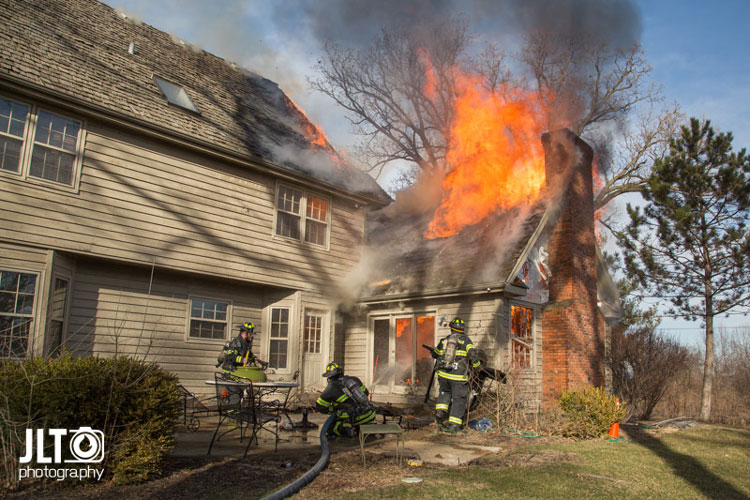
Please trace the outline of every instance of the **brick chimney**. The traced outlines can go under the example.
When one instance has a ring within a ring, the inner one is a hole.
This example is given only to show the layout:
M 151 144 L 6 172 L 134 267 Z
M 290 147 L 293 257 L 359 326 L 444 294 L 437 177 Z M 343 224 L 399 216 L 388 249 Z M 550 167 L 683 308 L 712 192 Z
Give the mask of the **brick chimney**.
M 542 135 L 542 140 L 545 151 L 546 171 L 549 187 L 561 189 L 558 212 L 549 236 L 549 263 L 552 274 L 549 284 L 549 303 L 542 313 L 542 353 L 543 363 L 542 398 L 544 407 L 551 405 L 564 390 L 604 385 L 604 349 L 605 323 L 597 304 L 597 276 L 592 183 L 592 148 L 569 130 L 563 129 Z

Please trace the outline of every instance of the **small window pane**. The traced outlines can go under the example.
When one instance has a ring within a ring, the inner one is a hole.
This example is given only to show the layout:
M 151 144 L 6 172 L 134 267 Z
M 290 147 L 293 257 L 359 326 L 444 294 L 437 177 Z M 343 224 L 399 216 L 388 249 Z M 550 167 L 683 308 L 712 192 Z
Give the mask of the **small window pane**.
M 307 220 L 306 224 L 305 241 L 319 245 L 325 246 L 326 242 L 326 236 L 327 224 L 311 220 Z
M 0 292 L 0 313 L 14 313 L 15 309 L 16 297 L 14 293 L 4 292 Z
M 67 118 L 40 110 L 38 114 L 35 138 L 35 142 L 63 149 L 70 152 L 75 153 L 80 129 L 80 123 Z
M 33 310 L 34 295 L 20 294 L 18 296 L 15 313 L 20 314 L 32 314 Z
M 5 137 L 0 137 L 0 169 L 13 172 L 19 172 L 20 168 L 20 159 L 21 155 L 22 141 L 12 139 Z
M 282 212 L 278 212 L 277 225 L 277 229 L 276 231 L 278 235 L 284 236 L 296 239 L 300 239 L 300 217 Z
M 28 106 L 0 98 L 0 133 L 6 133 L 18 137 L 23 137 L 25 129 L 26 118 L 28 113 Z
M 19 273 L 11 271 L 0 271 L 0 290 L 11 291 L 16 292 L 18 287 L 18 283 Z
M 29 293 L 33 294 L 35 291 L 36 275 L 32 274 L 21 273 L 19 276 L 19 284 L 18 291 L 21 293 Z
M 284 340 L 278 340 L 272 339 L 270 343 L 270 348 L 269 365 L 273 367 L 282 369 L 287 367 L 287 351 L 288 341 Z
M 64 153 L 59 151 L 46 148 L 35 144 L 32 155 L 31 164 L 29 174 L 31 176 L 48 180 L 68 185 L 72 185 L 73 172 L 73 168 L 75 160 L 75 155 Z

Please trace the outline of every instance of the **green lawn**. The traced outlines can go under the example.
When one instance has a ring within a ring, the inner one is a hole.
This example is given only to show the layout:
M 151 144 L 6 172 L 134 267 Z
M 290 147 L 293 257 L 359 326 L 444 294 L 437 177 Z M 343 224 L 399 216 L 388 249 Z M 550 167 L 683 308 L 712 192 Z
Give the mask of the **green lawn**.
M 512 465 L 480 466 L 452 469 L 429 469 L 412 471 L 424 481 L 418 484 L 407 484 L 347 493 L 347 498 L 377 499 L 394 498 L 466 499 L 489 498 L 536 498 L 575 499 L 590 498 L 687 499 L 691 498 L 750 499 L 750 430 L 701 426 L 657 437 L 642 433 L 630 440 L 614 442 L 601 440 L 541 445 L 533 445 L 518 452 L 519 456 L 509 458 Z M 534 456 L 547 458 L 537 461 L 535 466 Z

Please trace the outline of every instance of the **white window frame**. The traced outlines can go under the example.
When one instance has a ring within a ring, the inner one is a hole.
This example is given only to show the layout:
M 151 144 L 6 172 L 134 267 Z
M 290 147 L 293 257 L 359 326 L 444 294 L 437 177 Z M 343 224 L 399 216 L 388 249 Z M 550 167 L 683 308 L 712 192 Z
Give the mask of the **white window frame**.
M 274 369 L 278 373 L 287 373 L 291 372 L 293 365 L 293 351 L 292 346 L 293 342 L 294 322 L 293 312 L 294 308 L 290 305 L 275 305 L 268 307 L 267 314 L 267 320 L 266 337 L 267 339 L 265 353 L 265 360 L 269 362 L 269 367 Z M 286 310 L 288 314 L 287 319 L 287 337 L 272 336 L 274 328 L 273 317 L 273 313 L 275 309 L 282 310 Z M 277 367 L 272 364 L 271 353 L 271 346 L 274 341 L 282 341 L 286 341 L 286 367 Z
M 14 172 L 0 169 L 0 175 L 9 175 L 42 186 L 78 192 L 80 184 L 84 145 L 86 133 L 86 124 L 84 120 L 80 119 L 20 100 L 1 95 L 2 99 L 28 107 L 23 137 L 19 137 L 8 134 L 0 133 L 4 137 L 9 137 L 22 140 L 19 170 Z M 71 183 L 69 184 L 30 175 L 31 161 L 36 144 L 36 132 L 40 112 L 44 112 L 79 124 L 75 151 L 69 151 L 52 145 L 39 143 L 39 147 L 61 152 L 68 155 L 74 155 L 71 174 Z
M 303 189 L 279 182 L 276 186 L 273 202 L 274 211 L 273 230 L 273 237 L 282 239 L 288 241 L 292 241 L 315 248 L 330 250 L 332 201 L 330 197 L 307 191 Z M 288 214 L 299 219 L 299 239 L 278 233 L 279 214 L 280 213 Z M 300 194 L 299 209 L 299 213 L 279 208 L 279 195 L 283 189 L 290 190 Z M 308 220 L 314 223 L 325 224 L 325 240 L 322 244 L 313 242 L 307 241 L 307 224 Z M 322 200 L 327 204 L 327 208 L 325 220 L 307 216 L 308 201 L 313 197 Z
M 29 353 L 32 352 L 34 341 L 37 319 L 37 310 L 40 298 L 42 287 L 41 279 L 42 275 L 38 272 L 25 270 L 21 270 L 13 268 L 0 266 L 0 270 L 10 272 L 14 272 L 20 274 L 27 274 L 35 276 L 35 286 L 34 295 L 32 303 L 32 312 L 29 314 L 20 314 L 12 313 L 11 316 L 15 317 L 30 318 L 29 333 L 27 339 L 26 355 L 21 358 L 9 356 L 4 356 L 2 351 L 0 351 L 0 359 L 24 359 L 29 357 Z
M 517 303 L 511 303 L 509 310 L 509 321 L 508 328 L 510 356 L 510 366 L 517 369 L 524 370 L 533 370 L 535 367 L 535 354 L 536 326 L 538 313 L 536 309 L 529 304 Z M 530 337 L 518 337 L 513 334 L 513 307 L 520 307 L 526 309 L 531 310 L 532 314 L 532 322 L 529 327 Z M 528 347 L 529 358 L 529 362 L 528 366 L 518 366 L 516 362 L 515 347 L 516 344 L 521 344 Z
M 406 310 L 402 312 L 379 312 L 368 316 L 368 332 L 367 361 L 368 371 L 366 378 L 375 390 L 375 382 L 373 378 L 375 347 L 375 333 L 374 326 L 376 320 L 388 321 L 389 351 L 389 359 L 380 369 L 386 369 L 396 361 L 396 323 L 398 319 L 410 318 L 412 322 L 413 348 L 411 366 L 413 378 L 416 374 L 418 358 L 417 354 L 424 349 L 419 341 L 417 333 L 417 321 L 419 317 L 434 317 L 434 325 L 432 345 L 437 345 L 438 340 L 439 315 L 437 310 L 431 309 Z M 395 394 L 412 394 L 425 395 L 422 386 L 411 386 L 397 383 L 392 376 L 385 383 L 381 381 L 377 386 L 380 390 Z M 378 379 L 377 372 L 374 379 Z
M 225 344 L 231 336 L 232 316 L 232 302 L 224 298 L 210 297 L 203 295 L 190 295 L 187 300 L 186 316 L 187 316 L 185 335 L 185 342 L 194 343 Z M 224 337 L 220 339 L 216 338 L 198 337 L 190 335 L 192 321 L 195 319 L 199 321 L 209 321 L 217 323 L 221 322 L 207 318 L 193 318 L 192 313 L 193 300 L 200 300 L 227 304 L 226 319 L 221 323 L 225 323 L 225 330 Z

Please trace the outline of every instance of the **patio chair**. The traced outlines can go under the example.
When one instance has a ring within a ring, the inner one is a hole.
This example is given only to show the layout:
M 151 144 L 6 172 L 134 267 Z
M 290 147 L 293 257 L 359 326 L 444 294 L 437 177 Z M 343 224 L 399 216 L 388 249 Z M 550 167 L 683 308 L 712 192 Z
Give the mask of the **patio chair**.
M 258 435 L 259 431 L 264 430 L 270 433 L 274 436 L 274 452 L 278 451 L 279 433 L 279 426 L 283 412 L 285 411 L 285 402 L 281 403 L 279 400 L 269 401 L 263 401 L 263 393 L 260 389 L 253 386 L 252 382 L 248 383 L 246 396 L 251 410 L 250 425 L 252 425 L 252 434 L 245 450 L 245 458 L 253 439 L 258 445 Z
M 241 443 L 247 429 L 251 426 L 254 419 L 252 406 L 248 406 L 245 401 L 245 387 L 227 380 L 223 373 L 216 373 L 215 378 L 216 400 L 219 419 L 208 450 L 208 454 L 210 454 L 215 441 L 219 440 L 222 436 L 239 428 L 240 432 L 240 441 Z M 220 434 L 219 433 L 220 427 L 228 421 L 234 425 Z

